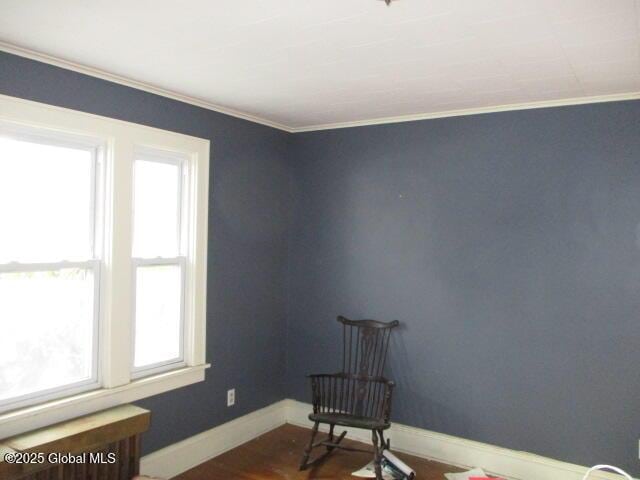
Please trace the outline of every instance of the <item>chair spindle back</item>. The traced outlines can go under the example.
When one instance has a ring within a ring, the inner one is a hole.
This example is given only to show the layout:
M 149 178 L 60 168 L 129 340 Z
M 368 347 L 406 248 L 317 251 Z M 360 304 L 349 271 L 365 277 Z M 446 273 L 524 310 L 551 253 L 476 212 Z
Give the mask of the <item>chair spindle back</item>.
M 379 418 L 388 416 L 388 412 L 383 412 L 387 390 L 383 379 L 383 375 L 392 329 L 400 325 L 397 320 L 388 323 L 371 320 L 351 320 L 339 315 L 338 320 L 343 326 L 343 360 L 342 373 L 344 377 L 340 385 L 336 388 L 340 393 L 339 400 L 341 410 L 357 416 Z
M 388 323 L 371 320 L 351 320 L 339 315 L 338 320 L 343 326 L 343 360 L 342 373 L 371 377 L 382 377 L 386 361 L 390 337 L 392 329 L 400 325 L 397 320 Z

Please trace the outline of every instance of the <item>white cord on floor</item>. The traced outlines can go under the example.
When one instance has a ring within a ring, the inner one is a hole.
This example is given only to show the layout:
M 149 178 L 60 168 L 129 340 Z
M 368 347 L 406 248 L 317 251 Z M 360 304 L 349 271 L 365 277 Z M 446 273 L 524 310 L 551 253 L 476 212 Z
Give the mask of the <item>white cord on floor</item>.
M 587 471 L 582 480 L 587 480 L 589 476 L 593 471 L 600 470 L 608 469 L 613 471 L 619 474 L 624 476 L 628 480 L 633 480 L 631 476 L 621 469 L 617 467 L 609 465 L 597 465 L 592 467 Z

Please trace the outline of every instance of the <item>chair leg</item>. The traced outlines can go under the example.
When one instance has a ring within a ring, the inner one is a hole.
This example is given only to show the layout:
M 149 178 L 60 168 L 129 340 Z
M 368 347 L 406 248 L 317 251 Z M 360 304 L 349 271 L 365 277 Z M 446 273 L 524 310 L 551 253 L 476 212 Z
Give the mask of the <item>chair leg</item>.
M 381 441 L 381 445 L 382 445 L 381 449 L 384 450 L 391 450 L 390 447 L 390 438 L 389 438 L 385 440 L 384 434 L 384 430 L 380 430 L 378 431 Z
M 375 470 L 376 480 L 383 480 L 382 473 L 381 463 L 382 457 L 381 452 L 384 447 L 379 445 L 378 431 L 374 430 L 372 432 L 372 441 L 374 449 L 374 466 Z
M 315 422 L 311 433 L 311 437 L 309 441 L 308 445 L 305 449 L 304 453 L 299 469 L 304 471 L 308 466 L 308 462 L 310 454 L 312 450 L 315 437 L 318 431 L 319 426 L 319 422 Z
M 328 438 L 330 442 L 333 442 L 334 440 L 334 429 L 335 425 L 333 424 L 331 424 Z M 329 451 L 333 450 L 333 448 L 328 446 L 327 445 L 327 450 Z

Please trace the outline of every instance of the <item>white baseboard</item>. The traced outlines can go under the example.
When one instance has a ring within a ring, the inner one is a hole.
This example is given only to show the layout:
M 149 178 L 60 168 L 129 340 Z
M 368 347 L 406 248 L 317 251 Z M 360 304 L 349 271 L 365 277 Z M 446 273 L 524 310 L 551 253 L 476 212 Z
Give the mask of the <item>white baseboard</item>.
M 588 468 L 525 452 L 512 450 L 431 431 L 394 423 L 388 433 L 393 450 L 461 467 L 481 467 L 491 473 L 514 480 L 581 480 Z M 235 447 L 247 442 L 285 423 L 310 428 L 312 424 L 307 418 L 312 405 L 288 399 L 278 402 L 145 456 L 141 459 L 141 470 L 143 474 L 171 478 Z M 347 429 L 349 438 L 369 443 L 371 439 L 370 431 L 355 429 Z M 605 472 L 598 472 L 591 475 L 590 480 L 621 480 L 620 476 Z
M 286 401 L 283 400 L 186 439 L 142 457 L 141 462 L 141 474 L 169 479 L 229 450 L 247 442 L 285 423 L 286 419 Z
M 388 436 L 391 440 L 391 448 L 394 450 L 460 467 L 480 467 L 491 473 L 510 479 L 525 480 L 581 480 L 588 468 L 525 452 L 512 450 L 431 431 L 394 423 L 388 432 Z M 312 424 L 307 418 L 312 405 L 292 400 L 286 400 L 287 423 L 310 428 Z M 348 428 L 348 438 L 370 442 L 372 437 L 368 431 Z M 605 472 L 598 472 L 591 475 L 589 479 L 619 480 L 623 477 Z M 336 431 L 341 432 L 343 428 Z

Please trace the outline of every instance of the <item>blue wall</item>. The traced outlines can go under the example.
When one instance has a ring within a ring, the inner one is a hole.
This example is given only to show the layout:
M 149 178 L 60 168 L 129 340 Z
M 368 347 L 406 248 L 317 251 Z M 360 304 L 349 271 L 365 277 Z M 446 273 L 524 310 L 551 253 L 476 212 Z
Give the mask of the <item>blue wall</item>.
M 150 452 L 277 401 L 283 399 L 284 346 L 281 340 L 285 334 L 285 279 L 290 178 L 286 161 L 288 134 L 277 130 L 116 84 L 0 52 L 0 93 L 201 137 L 211 140 L 211 169 L 209 231 L 207 315 L 207 360 L 212 364 L 204 382 L 138 402 L 153 411 L 152 428 L 143 441 L 144 452 Z M 237 391 L 236 407 L 226 408 L 226 390 L 235 387 Z
M 294 135 L 292 156 L 296 188 L 296 213 L 291 235 L 288 330 L 288 396 L 309 402 L 310 395 L 304 374 L 337 369 L 341 351 L 337 313 L 353 318 L 398 319 L 404 324 L 391 346 L 390 375 L 397 383 L 393 418 L 397 422 L 586 465 L 601 462 L 617 464 L 637 474 L 640 429 L 640 101 L 490 114 L 307 133 Z
M 640 433 L 640 376 L 637 372 L 640 333 L 640 101 L 492 114 L 291 135 L 176 101 L 0 52 L 0 93 L 208 138 L 212 143 L 207 359 L 213 364 L 205 382 L 138 402 L 153 411 L 153 427 L 143 440 L 147 453 L 289 396 L 308 402 L 307 372 L 337 369 L 339 357 L 337 315 L 400 320 L 403 324 L 392 346 L 389 374 L 398 382 L 393 418 L 398 422 L 583 464 L 611 462 L 638 474 L 637 443 Z M 226 389 L 237 387 L 237 407 L 225 407 Z

